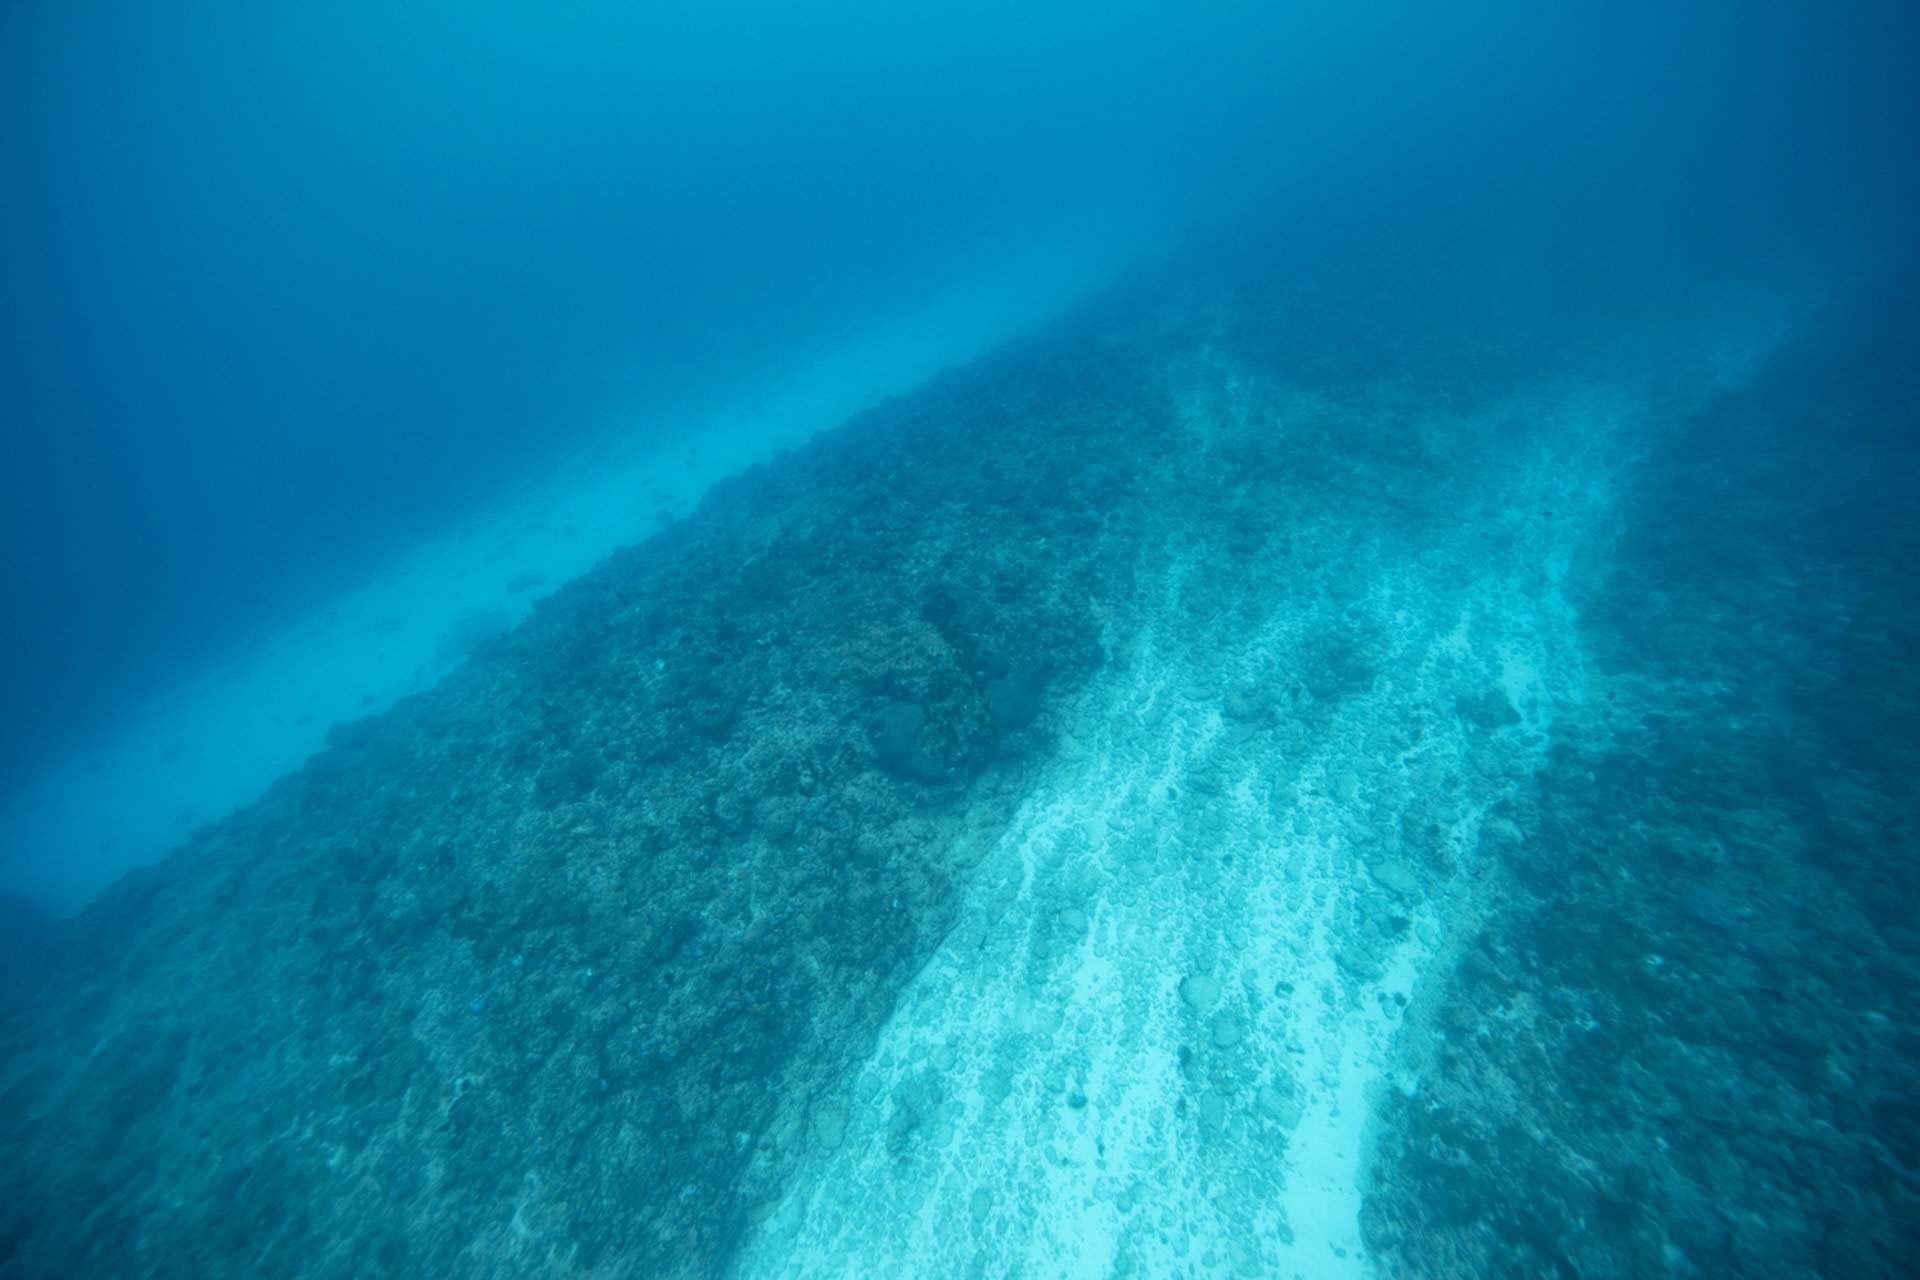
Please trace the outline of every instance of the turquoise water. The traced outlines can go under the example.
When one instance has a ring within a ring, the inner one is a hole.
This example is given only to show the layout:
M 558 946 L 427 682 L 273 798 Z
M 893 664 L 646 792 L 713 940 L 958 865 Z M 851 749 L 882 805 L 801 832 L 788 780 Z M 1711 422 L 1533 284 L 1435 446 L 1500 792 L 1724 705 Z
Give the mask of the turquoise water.
M 5 299 L 8 847 L 0 851 L 0 1276 L 965 1277 L 1904 1276 L 1919 1253 L 1920 1079 L 1916 1077 L 1920 384 L 1906 12 L 1617 8 L 1585 19 L 1489 4 L 1452 10 L 1012 7 L 386 10 L 305 16 L 14 9 L 0 26 L 6 110 Z

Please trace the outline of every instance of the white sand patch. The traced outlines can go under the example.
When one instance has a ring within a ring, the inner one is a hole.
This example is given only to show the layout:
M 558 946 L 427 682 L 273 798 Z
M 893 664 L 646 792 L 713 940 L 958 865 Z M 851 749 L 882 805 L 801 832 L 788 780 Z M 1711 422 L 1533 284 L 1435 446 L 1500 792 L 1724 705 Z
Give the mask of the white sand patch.
M 847 1095 L 832 1101 L 834 1143 L 813 1143 L 790 1190 L 747 1249 L 742 1277 L 1365 1277 L 1374 1273 L 1359 1228 L 1370 1127 L 1383 1089 L 1412 1087 L 1418 1055 L 1397 1042 L 1426 975 L 1469 935 L 1486 885 L 1479 830 L 1543 761 L 1559 707 L 1579 703 L 1587 671 L 1566 613 L 1536 589 L 1540 565 L 1567 540 L 1587 538 L 1605 513 L 1599 502 L 1494 541 L 1458 522 L 1436 520 L 1415 540 L 1372 547 L 1364 587 L 1323 588 L 1313 567 L 1265 576 L 1265 622 L 1206 630 L 1181 603 L 1205 574 L 1193 554 L 1173 566 L 1139 609 L 1131 652 L 1086 695 L 1047 774 L 998 846 L 979 864 L 955 931 L 910 987 Z M 1579 446 L 1612 430 L 1606 411 L 1564 400 L 1527 406 L 1562 419 L 1557 455 L 1513 461 L 1481 509 L 1497 510 L 1605 454 Z M 1286 673 L 1306 638 L 1338 631 L 1374 635 L 1371 681 L 1317 712 L 1301 705 Z M 1527 701 L 1525 721 L 1489 731 L 1455 713 L 1457 700 L 1503 689 Z M 1343 522 L 1295 530 L 1293 563 L 1311 567 L 1353 541 Z M 1266 720 L 1223 697 L 1242 674 L 1285 697 Z
M 57 767 L 0 806 L 0 886 L 61 914 L 76 910 L 133 867 L 155 862 L 182 843 L 190 831 L 249 802 L 323 746 L 328 726 L 385 709 L 400 697 L 429 688 L 457 662 L 455 631 L 505 627 L 525 615 L 533 601 L 587 570 L 616 548 L 646 539 L 668 518 L 685 515 L 713 484 L 839 423 L 887 395 L 905 393 L 943 367 L 963 363 L 1045 321 L 1108 279 L 1138 244 L 1122 235 L 1069 247 L 1052 244 L 978 271 L 946 296 L 892 321 L 797 373 L 686 422 L 636 420 L 613 425 L 628 444 L 577 458 L 555 481 L 412 551 L 382 577 L 267 642 L 243 660 L 194 680 L 136 713 L 81 758 Z

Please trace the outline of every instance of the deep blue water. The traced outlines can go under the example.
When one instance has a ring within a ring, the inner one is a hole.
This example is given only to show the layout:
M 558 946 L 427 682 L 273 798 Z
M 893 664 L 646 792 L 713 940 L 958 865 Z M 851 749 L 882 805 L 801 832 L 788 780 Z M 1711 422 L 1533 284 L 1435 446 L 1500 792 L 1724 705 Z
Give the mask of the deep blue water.
M 1915 16 L 1907 5 L 1623 5 L 1561 14 L 1530 5 L 805 4 L 330 5 L 311 10 L 224 4 L 24 3 L 0 13 L 0 592 L 11 618 L 0 657 L 0 779 L 11 782 L 77 748 L 113 714 L 355 581 L 397 548 L 469 510 L 616 406 L 699 404 L 759 368 L 904 305 L 964 260 L 1083 225 L 1188 230 L 1196 220 L 1265 206 L 1279 220 L 1310 208 L 1417 250 L 1434 222 L 1472 221 L 1487 236 L 1537 237 L 1683 272 L 1750 257 L 1868 258 L 1905 249 L 1912 210 Z

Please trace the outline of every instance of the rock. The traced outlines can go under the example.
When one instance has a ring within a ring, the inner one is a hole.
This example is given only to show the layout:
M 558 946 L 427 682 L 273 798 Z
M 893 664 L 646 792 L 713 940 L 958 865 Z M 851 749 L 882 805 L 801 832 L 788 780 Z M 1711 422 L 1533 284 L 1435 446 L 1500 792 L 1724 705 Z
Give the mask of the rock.
M 1420 886 L 1418 878 L 1412 867 L 1403 860 L 1393 859 L 1370 865 L 1369 870 L 1374 881 L 1406 901 L 1416 901 L 1420 896 Z
M 1265 715 L 1266 704 L 1259 690 L 1249 690 L 1233 689 L 1226 694 L 1223 704 L 1223 713 L 1227 719 L 1234 721 L 1252 721 Z
M 1384 971 L 1379 959 L 1362 946 L 1357 939 L 1338 949 L 1335 959 L 1341 969 L 1361 981 L 1373 981 L 1381 977 Z
M 1181 981 L 1180 994 L 1183 1001 L 1188 1007 L 1196 1011 L 1205 1011 L 1218 1001 L 1220 993 L 1220 985 L 1216 979 L 1200 975 L 1191 975 Z
M 1500 690 L 1489 690 L 1478 696 L 1461 696 L 1456 699 L 1456 709 L 1463 719 L 1485 730 L 1494 730 L 1518 724 L 1522 718 L 1505 693 Z
M 1005 675 L 988 681 L 985 695 L 993 720 L 996 733 L 1003 736 L 1023 728 L 1033 720 L 1039 711 L 1046 680 L 1045 669 L 1037 664 L 1017 666 Z
M 1284 1090 L 1277 1084 L 1270 1083 L 1260 1087 L 1255 1100 L 1261 1111 L 1282 1127 L 1290 1129 L 1299 1123 L 1303 1114 L 1301 1105 L 1290 1088 Z
M 938 761 L 919 746 L 919 739 L 928 719 L 925 709 L 917 703 L 897 701 L 880 710 L 871 725 L 876 752 L 883 768 L 896 775 L 931 784 L 945 781 L 946 775 Z
M 815 1140 L 822 1149 L 831 1150 L 838 1148 L 843 1140 L 848 1117 L 846 1109 L 838 1104 L 828 1103 L 817 1108 L 812 1116 Z
M 1483 833 L 1485 838 L 1498 845 L 1513 847 L 1523 844 L 1526 838 L 1524 831 L 1514 822 L 1504 817 L 1496 817 L 1486 823 Z

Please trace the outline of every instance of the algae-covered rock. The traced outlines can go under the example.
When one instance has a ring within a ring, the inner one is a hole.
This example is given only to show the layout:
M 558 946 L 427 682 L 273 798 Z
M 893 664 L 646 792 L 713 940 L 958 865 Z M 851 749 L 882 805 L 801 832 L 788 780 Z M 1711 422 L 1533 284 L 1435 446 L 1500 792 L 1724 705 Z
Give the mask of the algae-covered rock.
M 926 710 L 917 703 L 895 702 L 882 709 L 873 719 L 872 726 L 875 749 L 881 765 L 892 773 L 924 783 L 936 783 L 946 780 L 947 772 L 940 762 L 920 747 L 920 739 L 927 723 Z

